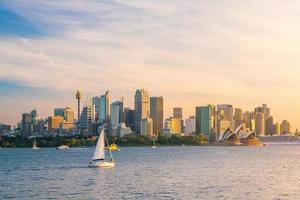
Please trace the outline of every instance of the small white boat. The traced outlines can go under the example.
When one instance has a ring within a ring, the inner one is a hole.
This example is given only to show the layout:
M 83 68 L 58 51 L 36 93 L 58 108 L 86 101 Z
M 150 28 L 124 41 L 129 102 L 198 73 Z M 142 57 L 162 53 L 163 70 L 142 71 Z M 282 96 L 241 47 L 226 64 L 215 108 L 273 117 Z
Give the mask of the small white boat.
M 107 144 L 107 146 L 109 146 L 108 141 L 105 135 L 104 126 L 102 126 L 101 132 L 99 137 L 97 143 L 95 150 L 94 155 L 88 166 L 88 167 L 93 168 L 113 168 L 115 164 L 113 160 L 112 154 L 110 149 L 108 148 L 110 155 L 111 159 L 109 161 L 105 160 L 105 140 Z
M 32 149 L 35 150 L 37 150 L 41 148 L 37 147 L 36 143 L 36 139 L 33 144 L 33 145 Z
M 155 143 L 155 139 L 153 139 L 153 144 L 151 148 L 152 148 L 156 149 L 157 147 Z
M 60 145 L 61 146 L 55 148 L 58 150 L 66 150 L 70 148 L 66 145 L 62 145 L 64 144 Z

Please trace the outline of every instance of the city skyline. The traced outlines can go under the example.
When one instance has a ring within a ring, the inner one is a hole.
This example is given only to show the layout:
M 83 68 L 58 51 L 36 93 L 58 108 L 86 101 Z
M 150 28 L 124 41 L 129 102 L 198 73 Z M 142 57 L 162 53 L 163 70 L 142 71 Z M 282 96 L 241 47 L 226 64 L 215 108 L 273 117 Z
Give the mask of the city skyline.
M 46 117 L 50 115 L 55 107 L 71 106 L 75 110 L 74 90 L 79 89 L 84 92 L 84 97 L 103 94 L 108 88 L 112 93 L 112 100 L 124 95 L 125 107 L 133 107 L 133 94 L 137 88 L 146 88 L 151 96 L 163 96 L 165 118 L 172 116 L 172 107 L 182 107 L 185 119 L 194 114 L 194 107 L 209 104 L 230 104 L 247 111 L 264 103 L 271 107 L 274 121 L 290 120 L 293 130 L 300 127 L 298 118 L 300 97 L 296 92 L 300 84 L 298 76 L 300 74 L 298 44 L 299 29 L 294 26 L 297 22 L 297 8 L 300 8 L 300 3 L 295 1 L 286 5 L 282 3 L 270 1 L 255 1 L 230 3 L 223 1 L 189 1 L 183 5 L 178 1 L 154 3 L 146 1 L 98 2 L 81 3 L 70 5 L 68 1 L 58 3 L 50 1 L 27 3 L 31 1 L 1 1 L 0 6 L 0 50 L 1 54 L 0 65 L 0 92 L 1 98 L 0 113 L 0 122 L 13 124 L 21 118 L 20 113 L 26 112 L 36 107 L 40 115 Z

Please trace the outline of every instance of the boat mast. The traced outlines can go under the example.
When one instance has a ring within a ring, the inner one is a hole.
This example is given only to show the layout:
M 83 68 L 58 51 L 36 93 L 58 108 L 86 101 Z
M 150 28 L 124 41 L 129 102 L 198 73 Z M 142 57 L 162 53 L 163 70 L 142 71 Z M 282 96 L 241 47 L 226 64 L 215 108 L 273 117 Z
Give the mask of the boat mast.
M 108 140 L 106 136 L 105 131 L 104 134 L 107 144 L 110 155 L 112 161 L 113 161 L 113 157 L 110 149 L 109 146 Z

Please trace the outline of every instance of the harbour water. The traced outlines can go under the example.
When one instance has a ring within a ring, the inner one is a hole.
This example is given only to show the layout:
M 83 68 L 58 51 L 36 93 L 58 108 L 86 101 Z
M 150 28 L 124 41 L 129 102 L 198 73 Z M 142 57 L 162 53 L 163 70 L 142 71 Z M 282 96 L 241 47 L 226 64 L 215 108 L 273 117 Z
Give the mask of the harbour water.
M 108 170 L 86 168 L 94 150 L 90 148 L 72 148 L 66 151 L 60 151 L 50 148 L 42 148 L 36 152 L 31 149 L 0 149 L 0 199 L 248 199 L 299 199 L 300 193 L 300 145 L 275 145 L 277 146 L 253 147 L 215 147 L 211 146 L 205 147 L 162 147 L 155 149 L 148 147 L 133 147 L 123 148 L 118 152 L 114 152 L 116 167 Z

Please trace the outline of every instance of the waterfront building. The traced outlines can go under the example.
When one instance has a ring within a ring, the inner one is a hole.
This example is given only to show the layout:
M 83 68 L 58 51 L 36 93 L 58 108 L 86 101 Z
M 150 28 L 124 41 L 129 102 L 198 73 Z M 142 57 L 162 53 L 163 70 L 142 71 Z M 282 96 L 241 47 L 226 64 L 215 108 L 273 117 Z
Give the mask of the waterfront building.
M 156 135 L 160 134 L 158 133 L 163 133 L 163 97 L 159 96 L 161 97 L 151 97 L 150 100 L 150 118 L 152 118 L 153 122 L 153 133 Z
M 178 107 L 174 107 L 173 110 L 173 117 L 176 118 L 182 119 L 182 108 Z
M 185 120 L 185 135 L 187 136 L 191 135 L 195 135 L 195 127 L 196 125 L 195 126 L 196 121 L 195 123 L 195 118 L 194 116 L 190 116 L 189 118 Z
M 291 132 L 291 126 L 289 122 L 290 121 L 284 120 L 283 120 L 280 126 L 280 133 L 283 134 L 290 134 Z
M 275 123 L 273 128 L 274 132 L 274 135 L 278 135 L 276 136 L 280 135 L 280 124 L 279 123 Z
M 231 129 L 234 129 L 233 111 L 233 106 L 228 104 L 221 104 L 217 105 L 217 110 L 220 111 L 218 110 L 223 110 L 224 112 L 224 119 L 230 122 Z
M 94 131 L 95 115 L 95 106 L 91 104 L 84 106 L 81 113 L 79 122 L 80 124 L 80 128 L 83 134 L 85 134 L 92 135 Z
M 146 118 L 142 119 L 141 124 L 140 131 L 140 135 L 149 136 L 151 137 L 154 136 L 153 131 L 153 121 L 152 119 L 148 117 L 149 118 Z
M 62 116 L 49 116 L 48 119 L 48 130 L 52 132 L 58 130 L 64 122 L 64 117 Z
M 149 117 L 150 113 L 150 102 L 149 95 L 147 91 L 143 89 L 137 89 L 135 95 L 135 102 L 134 100 L 135 108 L 135 115 L 134 113 L 135 121 L 135 132 L 138 134 L 140 134 L 141 130 L 140 131 L 141 125 L 141 123 L 142 119 L 147 118 Z
M 206 105 L 208 106 L 204 106 L 196 107 L 196 134 L 203 134 L 205 135 L 208 140 L 214 132 L 215 133 L 216 133 L 215 126 L 215 107 L 211 105 Z
M 33 131 L 33 123 L 32 114 L 30 113 L 24 113 L 23 112 L 22 117 L 21 133 L 23 137 L 27 137 L 31 135 L 32 135 Z
M 111 114 L 110 117 L 110 122 L 112 123 L 110 123 L 112 127 L 117 127 L 122 121 L 123 123 L 123 102 L 121 101 L 116 101 L 112 103 L 110 109 Z
M 272 135 L 270 136 L 274 135 L 274 128 L 273 130 L 274 126 L 273 121 L 273 116 L 271 116 L 267 119 L 266 120 L 266 127 L 265 125 L 266 129 L 266 132 L 265 130 L 266 135 Z
M 255 116 L 255 131 L 258 136 L 265 135 L 265 114 L 262 112 L 257 112 Z
M 124 120 L 126 127 L 130 127 L 132 129 L 130 130 L 134 130 L 134 112 L 135 112 L 134 110 L 127 107 L 128 108 L 124 108 Z
M 54 116 L 59 116 L 64 117 L 64 112 L 65 108 L 54 108 Z
M 170 134 L 174 134 L 181 135 L 182 131 L 182 120 L 183 119 L 179 118 L 170 117 L 169 120 L 169 129 Z
M 105 91 L 107 92 L 103 95 L 101 95 L 100 100 L 100 109 L 99 120 L 100 124 L 108 123 L 110 118 L 110 93 L 109 91 Z

